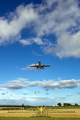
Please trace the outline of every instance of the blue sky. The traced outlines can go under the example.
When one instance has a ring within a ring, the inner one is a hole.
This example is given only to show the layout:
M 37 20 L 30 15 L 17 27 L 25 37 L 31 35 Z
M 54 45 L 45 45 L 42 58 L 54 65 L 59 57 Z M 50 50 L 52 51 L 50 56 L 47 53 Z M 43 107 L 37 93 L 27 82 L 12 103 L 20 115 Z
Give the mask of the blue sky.
M 76 103 L 80 104 L 80 8 L 79 6 L 80 2 L 77 0 L 65 0 L 67 1 L 61 0 L 43 0 L 45 1 L 37 0 L 29 1 L 24 0 L 20 0 L 16 2 L 16 0 L 12 1 L 8 0 L 2 0 L 4 1 L 0 1 L 0 104 L 8 104 L 12 105 L 12 104 L 16 105 L 16 104 L 20 105 L 23 103 L 26 105 L 48 105 L 52 106 L 53 105 L 57 105 L 58 102 L 75 104 Z M 33 68 L 28 67 L 29 65 L 38 64 L 38 60 L 41 60 L 41 63 L 47 65 L 53 65 L 52 67 L 46 68 L 42 70 L 37 70 Z

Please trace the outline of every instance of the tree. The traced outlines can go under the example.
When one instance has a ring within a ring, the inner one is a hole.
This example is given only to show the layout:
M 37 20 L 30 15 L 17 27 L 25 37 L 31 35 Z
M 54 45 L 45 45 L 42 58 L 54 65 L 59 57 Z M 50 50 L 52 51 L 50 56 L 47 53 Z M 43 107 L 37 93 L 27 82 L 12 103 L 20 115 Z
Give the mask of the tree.
M 24 103 L 22 103 L 22 107 L 24 107 Z
M 75 102 L 75 106 L 78 106 L 77 102 L 76 104 Z
M 61 106 L 61 103 L 57 103 L 58 106 Z
M 45 107 L 45 105 L 42 106 Z

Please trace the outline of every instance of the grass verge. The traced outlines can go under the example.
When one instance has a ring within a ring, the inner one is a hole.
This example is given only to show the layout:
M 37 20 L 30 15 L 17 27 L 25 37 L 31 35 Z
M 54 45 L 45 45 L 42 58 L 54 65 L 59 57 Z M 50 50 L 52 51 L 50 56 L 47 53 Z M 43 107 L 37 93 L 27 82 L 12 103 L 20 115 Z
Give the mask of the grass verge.
M 80 118 L 56 118 L 44 117 L 0 117 L 0 120 L 6 120 L 4 119 L 9 120 L 80 120 Z

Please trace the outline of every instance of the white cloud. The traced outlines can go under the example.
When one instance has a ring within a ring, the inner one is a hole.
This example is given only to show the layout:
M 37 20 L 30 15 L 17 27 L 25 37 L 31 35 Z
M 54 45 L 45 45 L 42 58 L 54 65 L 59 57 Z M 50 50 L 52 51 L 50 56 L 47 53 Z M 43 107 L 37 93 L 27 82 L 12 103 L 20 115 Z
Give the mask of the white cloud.
M 43 43 L 41 38 L 37 37 L 35 38 L 33 38 L 33 42 L 34 42 L 39 45 L 44 45 L 44 43 Z
M 0 88 L 2 90 L 8 91 L 7 90 L 6 88 Z
M 72 96 L 72 94 L 70 93 L 67 95 L 65 96 Z
M 24 86 L 24 85 L 17 82 L 13 83 L 9 83 L 1 85 L 0 84 L 0 88 L 6 88 L 12 90 L 16 90 L 24 88 L 26 88 L 26 86 Z
M 46 105 L 52 105 L 54 103 L 55 104 L 59 101 L 54 100 L 56 99 L 51 99 L 47 97 L 36 97 L 32 96 L 34 97 L 28 97 L 30 96 L 26 97 L 28 96 L 18 99 L 17 98 L 15 99 L 12 97 L 11 97 L 8 99 L 0 99 L 0 103 L 1 105 L 6 104 L 7 105 L 8 104 L 13 105 L 17 104 L 18 105 L 22 105 L 20 104 L 24 103 L 24 105 L 33 105 L 34 106 L 43 105 L 41 106 Z
M 62 37 L 61 35 L 59 39 L 58 37 L 57 45 L 54 49 L 54 47 L 47 49 L 49 50 L 45 49 L 43 50 L 45 51 L 47 51 L 45 52 L 54 54 L 57 53 L 55 54 L 61 58 L 64 57 L 71 57 L 69 56 L 74 57 L 75 55 L 76 58 L 80 57 L 80 41 L 79 40 L 80 36 L 80 32 L 76 33 L 74 34 L 76 35 L 69 35 L 69 33 L 63 33 Z
M 41 92 L 39 91 L 35 91 L 35 94 L 39 94 Z
M 16 83 L 20 83 L 22 82 L 18 80 L 14 80 L 10 81 L 11 80 L 7 81 L 12 83 L 12 84 Z
M 21 68 L 21 70 L 25 70 L 26 71 L 31 70 L 32 71 L 36 71 L 36 67 L 28 67 L 30 66 L 39 65 L 37 64 L 32 64 L 24 68 Z
M 16 12 L 10 13 L 9 18 L 11 20 L 9 20 L 4 17 L 0 17 L 0 44 L 3 44 L 12 43 L 19 40 L 21 37 L 21 30 L 24 28 L 28 27 L 30 23 L 30 22 L 34 21 L 34 20 L 37 16 L 37 15 L 34 11 L 33 6 L 34 5 L 30 4 L 26 6 L 21 5 L 19 6 L 18 6 L 16 10 L 14 11 Z M 29 45 L 29 42 L 28 43 Z
M 22 39 L 18 41 L 20 42 L 20 43 L 24 45 L 31 45 L 32 43 L 30 39 Z
M 38 97 L 34 96 L 30 97 L 31 96 L 26 96 L 21 98 L 16 98 L 12 97 L 5 99 L 0 99 L 0 103 L 1 105 L 5 104 L 8 105 L 6 104 L 14 105 L 18 104 L 16 105 L 22 105 L 23 102 L 25 106 L 26 105 L 33 105 L 34 106 L 43 105 L 41 106 L 45 105 L 52 106 L 53 104 L 56 105 L 58 105 L 56 104 L 60 102 L 61 104 L 66 103 L 68 103 L 75 104 L 75 100 L 77 104 L 80 104 L 80 98 L 71 99 L 69 100 L 64 97 L 59 98 L 59 96 L 57 100 L 57 98 L 51 99 L 47 97 Z
M 11 97 L 8 99 L 13 100 L 15 99 Z
M 25 80 L 24 78 L 20 78 L 20 80 L 19 79 L 18 77 L 18 80 L 13 81 L 15 80 L 10 81 L 9 80 L 7 84 L 0 85 L 0 88 L 4 88 L 12 90 L 16 90 L 26 88 L 33 87 L 37 86 L 42 88 L 46 90 L 54 89 L 58 88 L 60 89 L 71 88 L 69 89 L 73 88 L 78 87 L 80 86 L 80 80 L 70 79 L 72 80 L 60 80 L 56 82 L 54 80 L 50 80 L 46 81 L 46 80 L 41 81 L 37 81 L 31 82 L 27 79 Z M 22 82 L 21 84 L 21 81 L 23 81 Z M 19 81 L 20 81 L 19 83 L 18 81 Z
M 65 88 L 72 88 L 79 87 L 80 86 L 79 81 L 80 83 L 80 80 L 77 80 L 73 79 L 71 80 L 61 80 L 57 82 L 52 81 L 54 80 L 50 80 L 48 81 L 44 80 L 41 82 L 42 81 L 38 81 L 30 82 L 28 85 L 28 87 L 38 86 L 44 88 L 46 90 L 58 88 L 60 89 Z
M 9 44 L 18 41 L 22 44 L 25 45 L 31 45 L 34 43 L 35 43 L 42 46 L 43 51 L 47 54 L 54 54 L 58 56 L 59 58 L 68 57 L 74 57 L 79 58 L 80 56 L 80 44 L 79 40 L 80 36 L 80 14 L 79 1 L 77 0 L 65 0 L 67 1 L 61 0 L 46 0 L 39 4 L 35 5 L 31 4 L 25 6 L 23 5 L 18 6 L 15 11 L 9 14 L 7 19 L 4 17 L 0 17 L 0 45 Z M 29 37 L 25 38 L 25 39 L 21 37 L 23 28 L 24 30 L 28 28 L 33 36 L 34 37 Z M 51 41 L 43 38 L 47 38 L 48 35 L 52 35 L 56 37 L 55 44 L 53 41 L 51 45 Z
M 76 57 L 76 58 L 80 57 L 80 44 L 79 40 L 80 36 L 80 25 L 79 27 L 80 19 L 80 9 L 78 7 L 78 1 L 73 0 L 71 1 L 65 0 L 67 1 L 60 0 L 62 1 L 58 1 L 58 3 L 56 9 L 49 14 L 49 17 L 47 13 L 47 17 L 51 20 L 52 17 L 53 21 L 54 22 L 48 23 L 50 22 L 46 23 L 50 25 L 49 26 L 54 23 L 55 24 L 50 26 L 52 26 L 52 34 L 56 35 L 57 39 L 56 43 L 56 47 L 55 48 L 53 44 L 52 47 L 48 48 L 48 47 L 43 50 L 44 52 L 48 54 L 48 53 L 55 54 L 59 57 L 61 58 L 66 57 Z M 48 30 L 50 30 L 49 27 Z M 77 32 L 74 31 L 78 30 L 77 31 Z

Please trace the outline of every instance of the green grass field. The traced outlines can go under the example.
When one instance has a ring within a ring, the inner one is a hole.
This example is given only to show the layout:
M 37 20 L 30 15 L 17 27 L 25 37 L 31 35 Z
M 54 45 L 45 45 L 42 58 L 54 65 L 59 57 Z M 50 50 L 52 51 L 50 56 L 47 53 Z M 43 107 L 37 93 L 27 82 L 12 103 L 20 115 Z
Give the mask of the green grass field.
M 28 117 L 30 118 L 26 117 L 0 117 L 0 120 L 80 120 L 80 118 L 55 118 L 43 117 Z
M 51 107 L 46 107 L 45 105 L 45 109 L 80 109 L 80 106 L 64 106 L 58 107 L 60 106 L 53 107 L 49 106 Z M 10 110 L 8 109 L 14 110 L 15 108 L 15 111 L 18 107 L 17 108 L 15 107 L 0 107 L 0 110 Z M 29 108 L 23 108 L 26 110 L 37 110 L 37 106 L 35 107 L 31 108 L 33 107 Z
M 45 109 L 80 109 L 80 106 L 60 106 L 62 107 L 57 106 L 55 107 L 45 107 Z M 37 110 L 37 107 L 33 108 L 28 108 L 28 110 Z M 27 110 L 27 109 L 26 108 L 26 110 Z
M 54 107 L 47 107 L 44 109 L 80 109 L 80 106 L 63 106 L 59 107 L 61 106 L 58 106 Z

